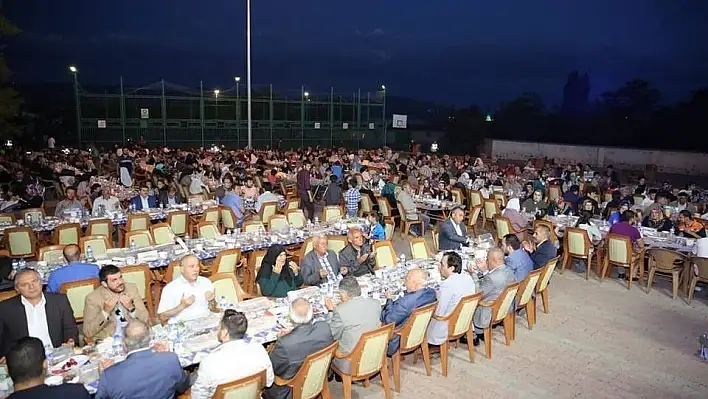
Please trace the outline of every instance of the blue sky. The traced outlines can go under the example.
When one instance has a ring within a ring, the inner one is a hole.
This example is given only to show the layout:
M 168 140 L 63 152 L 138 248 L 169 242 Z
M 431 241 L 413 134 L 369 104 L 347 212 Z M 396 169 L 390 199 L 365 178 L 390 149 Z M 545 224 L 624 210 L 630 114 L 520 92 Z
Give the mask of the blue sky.
M 526 91 L 538 91 L 549 104 L 559 103 L 567 73 L 574 69 L 590 73 L 593 97 L 634 77 L 645 77 L 656 84 L 669 102 L 686 96 L 690 90 L 708 85 L 708 1 L 622 0 L 569 1 L 553 0 L 520 1 L 439 0 L 435 2 L 416 0 L 361 0 L 353 2 L 314 0 L 253 0 L 253 85 L 273 83 L 279 88 L 298 89 L 303 83 L 312 91 L 326 91 L 333 84 L 337 91 L 372 90 L 384 82 L 393 94 L 450 103 L 492 105 Z M 245 76 L 245 2 L 241 0 L 129 0 L 117 1 L 95 0 L 4 0 L 6 13 L 24 32 L 7 42 L 6 54 L 19 82 L 68 80 L 67 64 L 76 63 L 83 83 L 117 83 L 121 74 L 129 85 L 141 86 L 163 79 L 186 86 L 197 86 L 202 79 L 206 87 L 228 87 L 236 75 Z

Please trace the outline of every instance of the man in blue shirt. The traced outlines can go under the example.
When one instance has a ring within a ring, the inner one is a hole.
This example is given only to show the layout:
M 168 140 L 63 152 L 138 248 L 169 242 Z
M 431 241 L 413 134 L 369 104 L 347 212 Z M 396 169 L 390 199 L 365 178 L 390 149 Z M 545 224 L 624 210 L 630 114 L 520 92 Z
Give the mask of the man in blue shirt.
M 242 226 L 244 218 L 243 213 L 244 212 L 243 203 L 240 197 L 234 192 L 230 190 L 226 191 L 224 187 L 219 187 L 215 190 L 215 194 L 218 204 L 229 207 L 232 209 L 237 219 L 236 223 L 238 227 Z
M 81 252 L 80 247 L 74 244 L 70 244 L 65 247 L 63 251 L 64 256 L 68 263 L 67 265 L 55 270 L 51 272 L 47 282 L 47 292 L 56 293 L 60 291 L 62 284 L 85 279 L 98 277 L 99 267 L 94 264 L 80 262 Z
M 502 248 L 507 256 L 506 256 L 504 264 L 514 272 L 516 282 L 523 281 L 533 269 L 534 264 L 528 253 L 522 248 L 521 242 L 515 234 L 508 234 L 503 238 Z

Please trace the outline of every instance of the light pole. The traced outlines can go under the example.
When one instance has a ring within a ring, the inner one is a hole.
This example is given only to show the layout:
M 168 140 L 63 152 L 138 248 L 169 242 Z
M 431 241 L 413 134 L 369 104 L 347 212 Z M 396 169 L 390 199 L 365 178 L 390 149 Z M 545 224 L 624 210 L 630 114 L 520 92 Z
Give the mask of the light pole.
M 76 113 L 76 121 L 77 131 L 78 145 L 81 149 L 81 140 L 82 142 L 81 133 L 81 121 L 80 104 L 78 86 L 78 70 L 76 66 L 72 65 L 68 67 L 73 76 L 73 81 L 75 101 Z
M 218 122 L 218 99 L 220 92 L 219 88 L 214 90 L 215 102 L 215 118 Z M 217 127 L 218 129 L 218 126 Z
M 237 98 L 236 103 L 237 106 L 236 111 L 236 116 L 237 124 L 236 128 L 237 132 L 237 148 L 240 148 L 240 93 L 239 88 L 240 84 L 240 80 L 241 78 L 237 76 L 234 79 L 236 83 L 236 94 Z
M 247 117 L 248 123 L 247 127 L 248 131 L 248 147 L 252 149 L 252 93 L 251 70 L 251 0 L 246 0 L 247 4 Z
M 301 98 L 301 147 L 304 148 L 304 134 L 305 114 L 305 107 L 306 101 L 309 96 L 309 92 L 308 92 L 304 90 L 304 86 L 302 86 L 301 93 L 302 93 Z
M 383 104 L 382 108 L 383 118 L 384 142 L 384 147 L 387 146 L 387 127 L 386 106 L 386 87 L 385 85 L 381 85 L 381 89 L 383 93 Z

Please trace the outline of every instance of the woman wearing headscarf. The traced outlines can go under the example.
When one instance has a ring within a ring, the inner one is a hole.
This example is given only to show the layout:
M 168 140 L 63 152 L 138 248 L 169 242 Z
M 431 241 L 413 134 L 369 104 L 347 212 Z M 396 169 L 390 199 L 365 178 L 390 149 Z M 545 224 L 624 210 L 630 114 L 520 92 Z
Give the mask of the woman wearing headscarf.
M 268 249 L 266 254 L 262 261 L 261 266 L 257 274 L 256 280 L 261 290 L 261 294 L 265 296 L 278 297 L 286 297 L 288 292 L 295 290 L 303 284 L 303 280 L 299 272 L 299 267 L 292 261 L 286 264 L 287 257 L 286 252 L 284 247 L 275 243 Z
M 502 216 L 508 218 L 511 224 L 514 231 L 521 231 L 527 228 L 529 220 L 522 214 L 520 212 L 520 203 L 518 198 L 511 198 L 507 203 L 506 207 L 502 212 Z
M 548 214 L 548 204 L 544 201 L 543 196 L 543 192 L 540 190 L 534 190 L 530 198 L 525 200 L 522 205 L 526 212 L 536 214 L 541 208 L 544 212 L 544 214 Z

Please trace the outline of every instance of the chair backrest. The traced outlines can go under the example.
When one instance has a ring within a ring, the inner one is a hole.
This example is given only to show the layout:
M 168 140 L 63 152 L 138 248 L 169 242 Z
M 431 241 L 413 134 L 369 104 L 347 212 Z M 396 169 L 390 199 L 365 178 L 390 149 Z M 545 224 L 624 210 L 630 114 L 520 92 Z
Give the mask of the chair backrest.
M 198 233 L 201 238 L 212 239 L 216 239 L 219 233 L 217 226 L 214 222 L 209 222 L 205 221 L 198 224 Z
M 286 216 L 288 221 L 293 227 L 298 228 L 304 227 L 306 223 L 306 219 L 303 210 L 299 209 L 288 209 L 286 212 Z
M 322 213 L 322 220 L 325 222 L 335 221 L 341 219 L 344 215 L 341 207 L 334 205 L 324 206 Z
M 497 213 L 499 208 L 500 207 L 505 207 L 507 202 L 507 195 L 502 192 L 495 191 L 493 194 L 493 198 L 494 200 L 497 204 Z
M 125 233 L 125 247 L 129 249 L 131 242 L 134 243 L 137 248 L 144 248 L 149 247 L 154 245 L 154 242 L 152 236 L 148 230 L 133 230 Z
M 173 232 L 170 224 L 166 223 L 159 223 L 151 226 L 150 229 L 153 239 L 154 245 L 159 245 L 171 243 L 174 243 L 175 237 L 176 236 Z
M 86 235 L 102 235 L 112 239 L 113 225 L 111 219 L 105 218 L 100 219 L 94 219 L 89 221 L 86 230 Z
M 55 232 L 55 244 L 60 245 L 66 245 L 73 244 L 78 245 L 82 232 L 81 225 L 78 223 L 64 223 L 56 227 Z
M 274 231 L 284 229 L 288 227 L 288 219 L 286 215 L 279 214 L 271 215 L 268 221 L 268 231 Z
M 437 301 L 418 308 L 413 311 L 404 325 L 399 329 L 398 333 L 401 337 L 401 343 L 400 348 L 402 352 L 406 352 L 421 345 L 427 336 L 426 334 L 428 326 L 437 305 Z
M 417 237 L 410 240 L 410 245 L 412 257 L 414 259 L 429 259 L 432 255 L 425 238 L 421 237 Z
M 484 202 L 484 214 L 486 219 L 491 220 L 497 213 L 498 215 L 498 204 L 496 200 L 492 199 L 485 199 Z
M 46 217 L 46 216 L 45 212 L 43 208 L 31 208 L 29 209 L 23 210 L 21 213 L 23 221 L 24 220 L 26 220 L 26 215 L 31 215 L 32 219 L 33 220 L 37 220 L 41 217 L 42 219 Z
M 30 257 L 35 256 L 36 248 L 36 238 L 34 233 L 31 228 L 25 226 L 21 227 L 13 227 L 5 229 L 4 233 L 6 241 L 6 246 L 8 249 L 11 257 Z
M 631 241 L 629 237 L 616 234 L 608 234 L 607 239 L 607 251 L 609 262 L 612 263 L 622 265 L 628 265 L 631 263 L 633 254 Z
M 371 212 L 373 208 L 371 200 L 368 194 L 362 194 L 361 197 L 360 206 L 360 210 L 363 212 Z
M 126 266 L 121 268 L 121 273 L 125 281 L 135 284 L 142 299 L 147 301 L 150 306 L 152 305 L 151 292 L 150 287 L 151 289 L 152 275 L 149 266 L 145 264 L 140 265 Z
M 473 206 L 470 212 L 468 219 L 468 226 L 474 227 L 477 223 L 482 210 L 482 206 L 480 205 L 477 205 Z
M 338 254 L 339 252 L 347 246 L 348 242 L 347 237 L 343 236 L 329 236 L 328 239 L 328 249 L 333 251 Z
M 660 270 L 669 271 L 673 270 L 674 268 L 681 267 L 682 263 L 687 261 L 689 259 L 684 255 L 675 251 L 663 248 L 650 248 L 647 252 L 648 263 L 650 267 L 655 267 Z
M 167 225 L 169 224 L 174 234 L 178 236 L 184 236 L 187 232 L 188 228 L 189 216 L 187 211 L 180 210 L 176 211 L 172 211 L 168 213 Z
M 18 292 L 15 290 L 11 290 L 13 291 L 1 291 L 0 294 L 0 302 L 4 301 L 5 300 L 10 299 L 18 295 Z
M 242 227 L 242 231 L 245 232 L 257 231 L 264 227 L 263 223 L 259 221 L 249 221 L 244 223 Z
M 262 391 L 266 381 L 266 372 L 265 369 L 251 376 L 227 383 L 218 385 L 212 399 L 261 399 L 261 391 Z
M 502 292 L 492 306 L 492 324 L 500 321 L 504 319 L 511 309 L 512 304 L 516 296 L 519 287 L 519 283 L 513 283 L 506 286 Z
M 225 273 L 229 273 L 233 274 L 236 270 L 238 265 L 241 258 L 241 249 L 227 249 L 219 252 L 211 267 L 212 274 Z
M 233 273 L 219 273 L 213 275 L 209 278 L 215 288 L 216 299 L 223 297 L 227 300 L 226 301 L 232 304 L 236 304 L 242 301 L 244 296 L 244 292 Z
M 68 282 L 61 285 L 60 290 L 61 293 L 66 294 L 74 314 L 74 316 L 79 323 L 83 318 L 85 303 L 85 298 L 95 290 L 99 285 L 99 280 L 96 278 L 90 278 L 76 281 Z
M 545 266 L 541 268 L 542 272 L 536 288 L 536 292 L 539 293 L 543 291 L 547 288 L 548 284 L 553 273 L 560 258 L 560 255 L 547 262 Z
M 261 203 L 261 208 L 259 212 L 260 220 L 264 222 L 267 222 L 271 216 L 275 215 L 277 211 L 277 201 L 270 201 Z
M 204 222 L 212 222 L 216 225 L 218 226 L 220 220 L 220 216 L 221 212 L 218 206 L 216 207 L 211 207 L 204 210 L 203 216 L 201 221 Z
M 449 319 L 448 332 L 448 339 L 455 339 L 465 334 L 472 326 L 472 322 L 475 311 L 482 297 L 482 292 L 478 292 L 476 293 L 462 297 L 460 301 L 455 308 Z
M 385 240 L 392 240 L 393 235 L 395 228 L 395 223 L 393 219 L 389 217 L 384 219 L 384 226 Z
M 167 283 L 171 282 L 175 279 L 181 275 L 181 264 L 179 260 L 176 260 L 169 263 L 166 271 L 164 277 L 164 282 Z
M 512 228 L 510 220 L 507 218 L 498 214 L 496 214 L 493 219 L 494 219 L 496 238 L 500 243 L 503 237 L 512 232 Z
M 373 251 L 375 256 L 377 268 L 390 267 L 396 265 L 397 261 L 397 255 L 390 241 L 379 241 L 373 244 Z
M 391 217 L 392 215 L 389 207 L 389 203 L 387 199 L 383 198 L 379 197 L 381 198 L 377 198 L 377 203 L 379 207 L 379 211 L 383 217 Z
M 149 214 L 145 213 L 133 213 L 128 216 L 126 224 L 126 230 L 127 232 L 139 230 L 145 230 L 149 229 L 150 223 L 150 218 Z
M 532 297 L 535 291 L 535 289 L 542 275 L 543 269 L 536 269 L 538 270 L 531 271 L 523 281 L 519 283 L 519 288 L 517 292 L 516 301 L 516 306 L 521 307 L 527 304 Z
M 316 398 L 322 391 L 327 382 L 329 368 L 338 344 L 338 340 L 317 352 L 311 354 L 306 357 L 297 373 L 288 385 L 293 389 L 292 399 L 307 399 Z
M 12 213 L 0 213 L 0 223 L 16 224 L 16 219 L 14 214 Z
M 374 375 L 379 372 L 386 358 L 387 345 L 393 334 L 394 324 L 390 323 L 379 328 L 362 334 L 356 346 L 351 353 L 350 363 L 351 365 L 352 377 L 361 377 Z
M 65 245 L 52 245 L 50 246 L 40 247 L 38 253 L 37 259 L 40 261 L 46 261 L 49 265 L 58 264 L 62 264 L 66 262 L 66 259 L 64 258 L 63 251 Z
M 291 210 L 296 210 L 300 208 L 300 198 L 291 198 L 287 200 L 286 210 L 290 211 Z
M 109 241 L 108 237 L 101 235 L 89 235 L 81 238 L 79 245 L 83 253 L 85 253 L 88 246 L 90 246 L 94 255 L 102 255 L 106 253 L 109 248 L 113 248 Z
M 238 228 L 238 222 L 237 217 L 235 213 L 231 207 L 225 206 L 219 206 L 220 211 L 222 224 L 224 229 L 234 230 Z
M 554 200 L 562 196 L 561 189 L 561 187 L 557 185 L 549 185 L 548 188 L 548 193 L 547 195 L 549 202 Z
M 567 227 L 564 229 L 565 233 L 565 249 L 569 255 L 587 257 L 592 246 L 588 235 L 587 231 L 581 228 Z
M 470 190 L 470 203 L 472 207 L 478 206 L 482 207 L 484 199 L 480 191 L 476 190 Z

